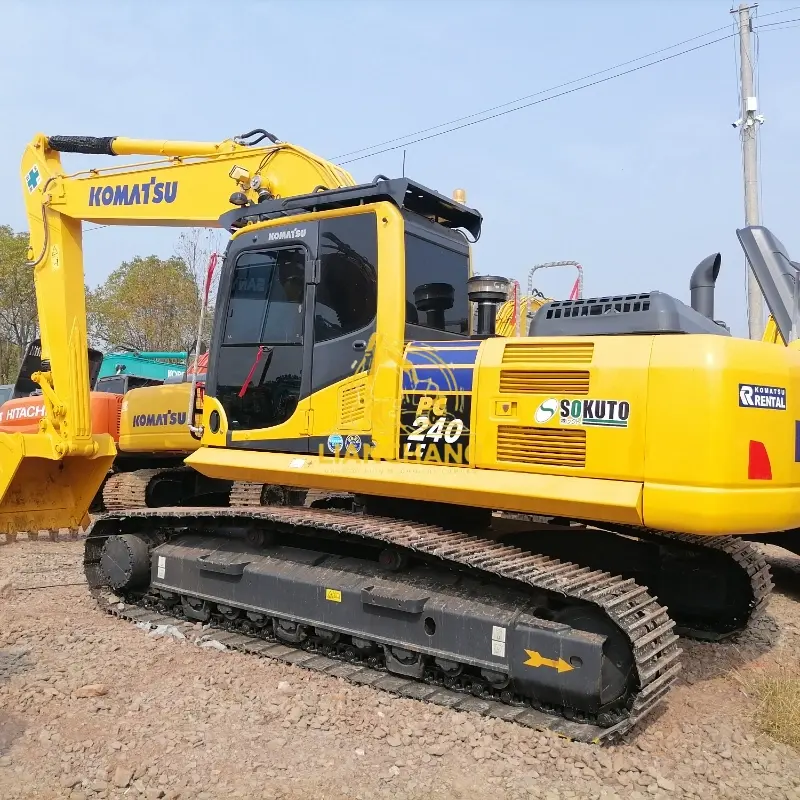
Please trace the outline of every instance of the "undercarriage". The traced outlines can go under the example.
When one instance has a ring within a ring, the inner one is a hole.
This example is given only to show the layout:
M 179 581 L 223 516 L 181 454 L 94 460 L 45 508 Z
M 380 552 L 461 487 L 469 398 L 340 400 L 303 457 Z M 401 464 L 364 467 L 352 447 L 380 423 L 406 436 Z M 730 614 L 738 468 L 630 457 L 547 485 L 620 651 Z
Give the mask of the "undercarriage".
M 128 605 L 216 625 L 265 642 L 273 641 L 397 676 L 496 703 L 533 714 L 537 727 L 561 728 L 574 738 L 592 740 L 622 734 L 653 709 L 667 692 L 680 670 L 677 637 L 665 609 L 632 580 L 537 555 L 492 540 L 427 525 L 345 512 L 295 507 L 265 507 L 257 509 L 168 509 L 133 511 L 101 518 L 91 527 L 86 544 L 86 574 L 91 589 L 110 588 Z
M 232 647 L 308 667 L 407 696 L 500 717 L 588 742 L 619 737 L 652 711 L 666 695 L 681 669 L 677 633 L 715 641 L 737 634 L 765 606 L 771 587 L 769 569 L 753 546 L 733 537 L 705 538 L 619 526 L 616 530 L 592 528 L 565 520 L 497 514 L 486 510 L 236 482 L 231 491 L 232 508 L 133 508 L 98 518 L 88 532 L 84 561 L 89 586 L 105 610 L 136 622 L 198 621 L 220 631 L 220 641 Z M 107 590 L 123 600 L 119 606 L 102 599 Z

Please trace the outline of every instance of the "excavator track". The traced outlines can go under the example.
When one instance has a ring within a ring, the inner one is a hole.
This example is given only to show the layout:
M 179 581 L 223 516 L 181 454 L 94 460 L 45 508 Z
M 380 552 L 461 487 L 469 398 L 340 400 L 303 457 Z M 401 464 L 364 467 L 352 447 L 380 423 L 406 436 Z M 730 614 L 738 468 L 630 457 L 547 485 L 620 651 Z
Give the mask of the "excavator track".
M 244 508 L 259 507 L 263 505 L 262 501 L 262 497 L 264 485 L 260 483 L 237 481 L 232 484 L 230 495 L 230 506 Z
M 328 537 L 330 541 L 384 546 L 437 566 L 438 576 L 477 575 L 495 591 L 552 596 L 570 608 L 589 609 L 609 623 L 620 641 L 624 641 L 629 668 L 624 699 L 611 710 L 592 715 L 565 704 L 541 703 L 535 691 L 526 696 L 465 678 L 453 679 L 428 668 L 418 677 L 398 667 L 389 654 L 395 650 L 383 643 L 384 655 L 358 660 L 351 647 L 322 644 L 309 639 L 292 647 L 276 627 L 253 630 L 252 617 L 232 619 L 243 611 L 213 600 L 218 613 L 209 615 L 209 623 L 226 631 L 217 638 L 228 646 L 296 664 L 405 696 L 514 721 L 537 729 L 549 729 L 576 740 L 595 742 L 619 737 L 648 715 L 664 699 L 680 671 L 678 639 L 666 609 L 632 580 L 527 552 L 490 540 L 429 525 L 347 512 L 299 507 L 265 507 L 257 508 L 183 508 L 136 510 L 98 518 L 89 530 L 85 546 L 85 572 L 90 589 L 104 611 L 132 621 L 159 625 L 186 619 L 181 609 L 199 608 L 197 597 L 182 597 L 177 612 L 173 594 L 154 588 L 157 554 L 160 574 L 165 562 L 160 553 L 209 551 L 223 559 L 206 569 L 236 572 L 238 556 L 256 561 L 261 557 L 258 550 L 235 550 L 231 539 L 218 534 L 226 524 L 240 531 L 243 525 L 291 536 L 294 549 L 303 536 Z M 120 545 L 145 553 L 113 589 L 125 603 L 108 603 L 107 547 L 116 553 Z M 142 590 L 125 591 L 125 581 L 136 574 L 147 583 L 149 570 L 151 584 Z M 588 635 L 579 626 L 560 631 L 572 643 Z M 555 669 L 531 679 L 535 681 L 556 681 Z M 385 596 L 393 603 L 403 603 L 401 595 L 388 589 Z M 537 623 L 545 630 L 554 624 L 543 618 Z M 326 581 L 333 581 L 331 568 L 325 568 Z M 271 551 L 263 549 L 264 561 Z M 526 651 L 532 659 L 540 654 Z M 587 681 L 600 679 L 592 673 Z
M 498 537 L 500 541 L 560 558 L 566 555 L 599 569 L 608 569 L 610 565 L 621 574 L 650 587 L 668 608 L 680 635 L 702 640 L 720 641 L 740 633 L 767 605 L 773 586 L 769 565 L 756 545 L 733 536 L 703 536 L 648 529 L 631 525 L 601 523 L 589 524 L 575 519 L 579 527 L 550 530 L 540 517 L 501 513 L 499 517 L 542 526 L 537 530 L 522 530 Z
M 742 596 L 742 613 L 739 625 L 729 635 L 737 633 L 745 628 L 749 622 L 761 614 L 768 604 L 770 595 L 774 586 L 770 568 L 763 554 L 754 544 L 733 536 L 711 537 L 635 528 L 631 527 L 631 533 L 653 541 L 660 539 L 678 543 L 688 548 L 715 552 L 724 557 L 729 565 L 735 565 L 749 588 L 749 596 Z M 717 640 L 726 637 L 704 627 L 684 628 L 684 635 Z
M 134 508 L 147 508 L 147 490 L 152 479 L 161 473 L 168 471 L 161 469 L 141 469 L 129 472 L 119 472 L 108 478 L 103 488 L 103 503 L 108 513 Z
M 292 487 L 270 484 L 236 481 L 231 488 L 229 498 L 229 506 L 234 507 L 247 508 L 264 506 L 303 505 L 307 493 L 305 489 L 296 489 Z
M 318 490 L 308 490 L 276 485 L 237 481 L 231 487 L 229 507 L 248 508 L 266 506 L 302 506 L 320 508 L 327 508 L 331 507 L 349 509 L 352 505 L 353 496 L 349 493 Z

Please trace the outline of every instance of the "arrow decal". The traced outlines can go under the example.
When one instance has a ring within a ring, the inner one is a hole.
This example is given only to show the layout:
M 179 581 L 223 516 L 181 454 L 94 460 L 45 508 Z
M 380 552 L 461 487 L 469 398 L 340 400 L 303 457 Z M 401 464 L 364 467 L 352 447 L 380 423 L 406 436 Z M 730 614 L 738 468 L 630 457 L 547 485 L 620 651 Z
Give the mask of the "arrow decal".
M 528 660 L 524 662 L 524 666 L 537 667 L 549 667 L 555 669 L 560 673 L 570 671 L 575 668 L 562 658 L 554 659 L 543 657 L 538 651 L 524 650 L 528 656 Z

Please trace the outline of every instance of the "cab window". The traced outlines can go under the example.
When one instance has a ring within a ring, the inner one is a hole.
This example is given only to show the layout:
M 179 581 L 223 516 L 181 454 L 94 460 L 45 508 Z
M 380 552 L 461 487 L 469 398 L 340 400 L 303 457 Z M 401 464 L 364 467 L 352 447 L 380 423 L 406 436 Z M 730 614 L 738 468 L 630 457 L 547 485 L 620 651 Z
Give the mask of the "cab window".
M 315 308 L 315 342 L 321 342 L 341 337 L 364 328 L 374 320 L 377 310 L 377 222 L 375 213 L 366 213 L 327 220 L 320 223 L 320 280 L 317 288 Z
M 305 249 L 301 247 L 261 251 L 246 251 L 238 257 L 233 275 L 223 344 L 301 344 L 303 329 L 303 300 L 305 284 Z
M 466 285 L 469 272 L 468 255 L 449 248 L 407 232 L 405 238 L 406 288 L 406 323 L 440 330 L 454 334 L 469 334 L 469 304 Z

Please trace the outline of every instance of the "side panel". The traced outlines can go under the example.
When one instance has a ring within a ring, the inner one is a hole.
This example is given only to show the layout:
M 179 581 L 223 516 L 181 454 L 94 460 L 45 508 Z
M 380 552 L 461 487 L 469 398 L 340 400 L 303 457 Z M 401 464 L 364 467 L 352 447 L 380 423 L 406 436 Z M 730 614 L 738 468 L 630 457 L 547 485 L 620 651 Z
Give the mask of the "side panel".
M 121 451 L 130 453 L 145 452 L 191 452 L 199 446 L 199 442 L 190 434 L 187 421 L 187 414 L 191 388 L 191 383 L 183 383 L 133 389 L 126 394 L 122 403 L 119 443 Z
M 110 377 L 121 371 L 125 374 L 156 380 L 164 381 L 170 378 L 179 378 L 186 374 L 186 354 L 178 352 L 161 354 L 166 360 L 167 356 L 170 361 L 124 352 L 122 353 L 109 353 L 104 356 L 98 378 Z
M 7 401 L 0 409 L 0 432 L 36 434 L 40 429 L 40 422 L 45 416 L 44 399 L 40 396 L 18 398 Z M 120 421 L 120 407 L 124 399 L 119 395 L 93 391 L 90 396 L 92 428 L 93 434 L 107 433 L 117 440 Z
M 744 533 L 792 528 L 800 502 L 800 465 L 797 454 L 797 425 L 800 418 L 800 352 L 766 343 L 713 336 L 665 337 L 655 339 L 651 364 L 644 497 L 645 523 L 659 528 L 682 508 L 698 532 L 712 532 L 719 523 Z
M 471 461 L 470 453 L 473 403 L 473 393 L 480 341 L 462 339 L 446 342 L 411 342 L 406 350 L 403 367 L 399 442 L 399 458 L 409 462 L 468 466 Z
M 644 450 L 647 426 L 648 368 L 653 337 L 649 336 L 597 337 L 488 339 L 485 343 L 476 377 L 477 409 L 475 420 L 473 461 L 479 468 L 641 482 L 644 478 Z

